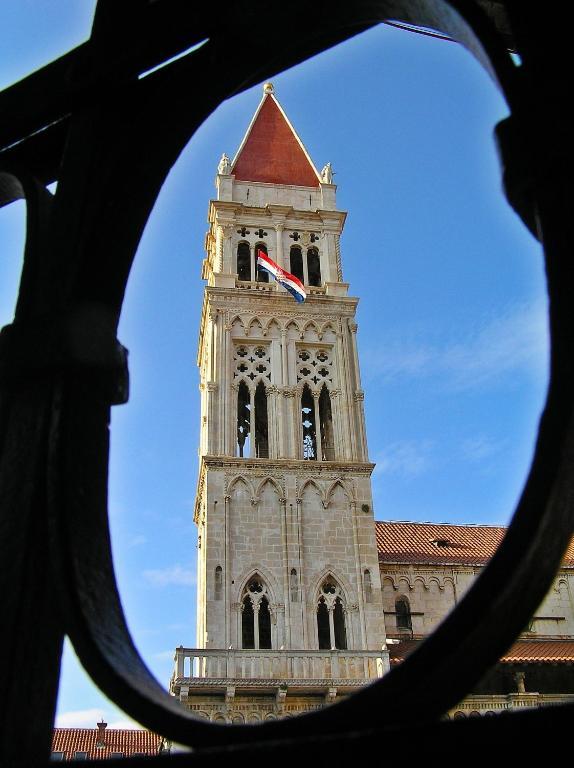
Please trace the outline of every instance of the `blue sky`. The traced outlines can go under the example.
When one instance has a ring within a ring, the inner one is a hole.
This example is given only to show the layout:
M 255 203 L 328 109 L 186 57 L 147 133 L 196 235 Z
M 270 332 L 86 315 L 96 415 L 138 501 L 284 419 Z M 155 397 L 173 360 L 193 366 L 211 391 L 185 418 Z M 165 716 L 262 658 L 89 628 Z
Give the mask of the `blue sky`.
M 504 102 L 481 67 L 457 45 L 381 26 L 273 79 L 276 95 L 319 169 L 329 160 L 334 165 L 339 207 L 350 212 L 342 241 L 343 270 L 352 295 L 359 296 L 359 343 L 371 459 L 378 464 L 372 480 L 376 518 L 506 525 L 526 475 L 546 385 L 548 351 L 541 249 L 504 201 L 492 132 L 496 123 L 508 113 Z M 192 516 L 198 458 L 198 381 L 195 359 L 202 290 L 200 274 L 207 209 L 218 160 L 223 150 L 233 157 L 261 96 L 261 85 L 221 106 L 198 131 L 166 182 L 144 234 L 129 284 L 118 338 L 130 349 L 131 402 L 113 410 L 110 488 L 110 514 L 116 570 L 130 628 L 146 662 L 164 686 L 169 680 L 176 645 L 194 646 L 196 539 Z M 0 6 L 0 84 L 5 87 L 88 37 L 93 4 L 84 0 L 6 0 Z M 59 724 L 93 726 L 102 715 L 111 725 L 126 720 L 85 677 L 67 648 L 59 702 Z M 19 203 L 0 211 L 0 325 L 11 321 L 23 240 L 24 210 Z

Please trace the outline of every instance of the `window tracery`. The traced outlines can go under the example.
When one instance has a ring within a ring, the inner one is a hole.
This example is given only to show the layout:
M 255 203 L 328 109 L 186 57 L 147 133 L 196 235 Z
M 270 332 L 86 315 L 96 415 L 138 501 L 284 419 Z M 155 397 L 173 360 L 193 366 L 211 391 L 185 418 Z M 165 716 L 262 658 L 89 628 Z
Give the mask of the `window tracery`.
M 236 345 L 234 350 L 233 371 L 233 379 L 240 379 L 237 389 L 237 442 L 236 455 L 241 458 L 252 456 L 263 458 L 269 458 L 268 418 L 267 397 L 266 387 L 271 384 L 271 370 L 270 347 L 262 344 L 243 344 Z
M 326 346 L 322 346 L 318 348 L 308 347 L 299 347 L 297 353 L 297 382 L 307 382 L 312 389 L 318 390 L 323 383 L 327 383 L 330 389 L 333 385 L 333 361 L 332 348 Z
M 267 587 L 259 575 L 255 574 L 248 582 L 244 590 L 241 602 L 242 648 L 247 649 L 271 649 L 271 617 Z
M 347 646 L 344 598 L 340 587 L 333 577 L 329 576 L 322 583 L 317 605 L 317 628 L 319 649 L 330 650 L 336 649 L 345 650 Z
M 271 383 L 271 351 L 269 346 L 258 344 L 241 344 L 235 347 L 233 360 L 234 366 L 233 379 L 239 378 L 247 382 L 245 383 L 253 382 L 255 387 L 259 381 L 263 381 L 266 385 Z

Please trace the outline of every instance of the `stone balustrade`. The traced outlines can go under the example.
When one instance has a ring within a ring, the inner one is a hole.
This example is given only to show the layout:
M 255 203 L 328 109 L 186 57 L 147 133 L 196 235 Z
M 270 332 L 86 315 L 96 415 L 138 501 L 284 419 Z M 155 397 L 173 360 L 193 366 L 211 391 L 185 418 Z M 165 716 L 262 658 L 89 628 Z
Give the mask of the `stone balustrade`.
M 274 680 L 360 680 L 367 681 L 381 677 L 389 668 L 388 651 L 305 650 L 193 649 L 178 647 L 175 654 L 174 679 L 201 680 L 209 678 L 213 679 Z

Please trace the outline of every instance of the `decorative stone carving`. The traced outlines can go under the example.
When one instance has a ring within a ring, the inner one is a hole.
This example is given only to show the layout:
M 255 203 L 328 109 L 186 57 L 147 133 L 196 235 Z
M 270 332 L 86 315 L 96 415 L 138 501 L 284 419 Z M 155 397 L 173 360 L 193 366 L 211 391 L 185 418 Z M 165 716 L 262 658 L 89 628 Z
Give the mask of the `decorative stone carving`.
M 320 348 L 316 347 L 297 345 L 297 383 L 301 386 L 306 382 L 314 395 L 319 393 L 323 384 L 327 384 L 328 390 L 333 383 L 333 354 L 332 347 L 323 344 Z
M 231 172 L 231 165 L 230 160 L 226 153 L 223 153 L 219 162 L 218 167 L 218 175 L 229 175 Z
M 321 172 L 321 178 L 324 183 L 331 184 L 333 183 L 333 174 L 332 165 L 329 161 L 323 168 Z
M 241 343 L 234 348 L 233 363 L 234 367 L 233 376 L 237 382 L 244 381 L 248 385 L 249 389 L 254 389 L 260 381 L 267 385 L 271 385 L 271 349 L 268 344 L 256 343 Z

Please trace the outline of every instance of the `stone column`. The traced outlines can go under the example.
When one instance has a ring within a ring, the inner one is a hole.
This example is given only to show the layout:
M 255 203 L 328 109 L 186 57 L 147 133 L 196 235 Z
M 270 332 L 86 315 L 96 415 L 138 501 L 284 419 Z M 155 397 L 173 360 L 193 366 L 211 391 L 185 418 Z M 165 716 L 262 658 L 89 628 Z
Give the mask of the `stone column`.
M 224 556 L 224 565 L 225 569 L 224 576 L 224 606 L 225 616 L 224 620 L 225 624 L 225 647 L 229 648 L 232 642 L 231 637 L 231 616 L 230 612 L 231 604 L 231 582 L 230 578 L 231 570 L 231 553 L 230 530 L 229 513 L 230 495 L 224 495 L 224 545 L 225 549 Z
M 255 458 L 256 454 L 255 435 L 255 395 L 254 390 L 250 388 L 249 392 L 250 398 L 250 436 L 249 434 L 250 442 L 250 458 Z
M 292 648 L 290 610 L 291 598 L 290 594 L 289 573 L 289 556 L 288 529 L 286 505 L 287 499 L 283 497 L 279 499 L 281 508 L 281 532 L 282 544 L 283 566 L 283 585 L 285 612 L 284 637 L 284 643 L 288 648 Z
M 226 423 L 228 436 L 226 438 L 226 454 L 234 457 L 238 455 L 237 444 L 237 419 L 238 397 L 238 392 L 239 386 L 236 382 L 232 381 L 229 386 L 230 396 L 230 400 L 229 415 Z
M 352 390 L 350 373 L 349 368 L 347 333 L 345 333 L 343 323 L 341 323 L 341 329 L 337 333 L 337 361 L 340 377 L 341 395 L 342 399 L 340 412 L 342 417 L 341 434 L 344 447 L 344 453 L 342 457 L 345 461 L 356 457 L 356 438 L 354 426 L 352 422 L 352 415 L 351 394 Z
M 342 434 L 342 416 L 341 409 L 340 390 L 334 388 L 330 393 L 333 423 L 334 439 L 334 457 L 336 461 L 344 460 L 345 456 L 343 439 Z
M 237 401 L 233 399 L 233 394 L 230 386 L 233 380 L 232 366 L 233 362 L 231 333 L 232 325 L 227 321 L 224 325 L 223 342 L 221 351 L 223 362 L 221 368 L 224 377 L 220 381 L 220 399 L 222 403 L 220 410 L 220 429 L 219 450 L 222 455 L 235 455 L 234 444 L 234 429 L 237 416 Z
M 331 650 L 336 650 L 335 640 L 334 617 L 334 609 L 335 607 L 334 602 L 329 601 L 327 605 L 329 623 L 330 637 Z
M 278 433 L 278 422 L 277 409 L 278 389 L 273 385 L 268 385 L 265 389 L 267 402 L 268 416 L 268 452 L 269 458 L 277 458 L 279 454 L 278 446 L 279 442 Z
M 318 461 L 322 461 L 323 458 L 322 441 L 320 423 L 320 413 L 319 402 L 320 394 L 316 392 L 312 393 L 314 408 L 315 431 L 316 453 L 317 451 L 316 459 Z
M 259 618 L 260 602 L 255 603 L 252 597 L 253 606 L 254 628 L 254 649 L 259 651 Z
M 522 694 L 526 693 L 525 682 L 525 673 L 522 671 L 518 671 L 514 673 L 514 678 L 517 688 L 517 693 Z
M 285 430 L 286 444 L 285 456 L 293 458 L 298 458 L 297 441 L 297 423 L 296 390 L 291 387 L 285 387 L 283 391 L 285 398 L 285 403 L 287 414 L 286 419 L 287 429 Z
M 364 392 L 360 390 L 355 392 L 353 396 L 355 403 L 355 413 L 358 435 L 358 443 L 359 453 L 358 458 L 364 460 L 368 459 L 365 428 L 364 403 Z
M 299 496 L 296 500 L 296 520 L 298 544 L 299 574 L 299 579 L 300 597 L 303 643 L 303 648 L 309 649 L 309 636 L 307 624 L 307 596 L 304 588 L 305 580 L 305 567 L 303 551 L 302 532 L 302 500 Z
M 286 268 L 283 262 L 283 234 L 284 226 L 281 222 L 275 225 L 276 235 L 276 263 L 281 267 L 285 269 Z
M 216 430 L 215 426 L 216 422 L 217 400 L 217 396 L 219 387 L 217 381 L 208 381 L 206 386 L 207 396 L 207 443 L 206 447 L 208 455 L 214 455 L 217 451 L 218 434 L 220 427 Z
M 363 569 L 361 563 L 357 519 L 357 506 L 355 501 L 350 502 L 350 511 L 352 519 L 353 531 L 353 536 L 354 556 L 356 567 L 357 590 L 358 596 L 358 607 L 361 641 L 361 649 L 367 649 L 367 630 L 363 604 L 364 600 L 362 587 L 363 583 Z
M 232 245 L 233 226 L 230 224 L 226 224 L 217 229 L 221 231 L 221 242 L 220 251 L 218 248 L 218 254 L 219 256 L 217 269 L 221 272 L 232 273 L 236 272 L 233 262 Z
M 255 246 L 250 246 L 250 254 L 251 276 L 251 280 L 254 281 L 256 280 L 256 273 L 257 269 L 255 253 Z
M 341 282 L 343 281 L 342 265 L 341 261 L 340 244 L 340 238 L 338 234 L 334 235 L 335 252 L 336 264 L 337 276 L 337 280 Z

